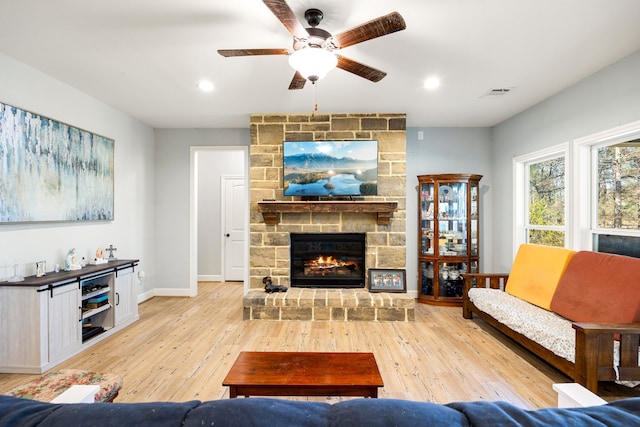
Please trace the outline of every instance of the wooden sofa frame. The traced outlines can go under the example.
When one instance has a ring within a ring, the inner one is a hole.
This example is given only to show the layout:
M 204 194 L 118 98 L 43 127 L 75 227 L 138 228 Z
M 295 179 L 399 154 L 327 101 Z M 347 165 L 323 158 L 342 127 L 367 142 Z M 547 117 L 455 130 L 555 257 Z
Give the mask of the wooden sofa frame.
M 463 295 L 463 318 L 472 319 L 474 313 L 481 319 L 560 371 L 591 391 L 597 393 L 599 381 L 613 381 L 617 379 L 627 381 L 640 381 L 640 368 L 638 364 L 638 350 L 640 343 L 640 323 L 623 324 L 603 323 L 572 323 L 576 333 L 575 364 L 559 356 L 532 340 L 504 325 L 494 318 L 476 307 L 468 298 L 468 291 L 473 287 L 487 287 L 504 291 L 508 278 L 508 274 L 473 274 L 467 273 L 463 275 L 464 280 Z M 614 341 L 619 338 L 620 344 L 619 379 L 616 374 L 614 367 Z

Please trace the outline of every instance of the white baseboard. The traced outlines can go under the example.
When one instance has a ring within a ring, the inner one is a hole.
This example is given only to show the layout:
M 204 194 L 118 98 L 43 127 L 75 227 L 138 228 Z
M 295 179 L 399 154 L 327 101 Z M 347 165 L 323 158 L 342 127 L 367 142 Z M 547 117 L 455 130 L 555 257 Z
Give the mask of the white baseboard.
M 217 282 L 222 281 L 222 276 L 220 275 L 198 275 L 197 277 L 197 281 L 215 281 Z
M 155 290 L 150 290 L 138 295 L 138 297 L 137 299 L 139 304 L 152 298 L 155 296 Z
M 178 288 L 154 288 L 154 296 L 168 296 L 187 297 L 191 296 L 190 293 L 190 289 Z
M 137 299 L 139 304 L 152 298 L 156 296 L 171 297 L 190 297 L 190 289 L 166 288 L 155 288 L 138 295 Z
M 178 297 L 190 297 L 190 290 L 181 288 L 155 288 L 138 295 L 138 303 L 141 303 L 150 299 L 155 296 Z M 198 281 L 220 281 L 218 276 L 198 276 Z M 417 291 L 408 291 L 407 293 L 414 298 L 418 298 Z M 210 279 L 210 277 L 218 277 L 218 279 Z M 207 279 L 201 279 L 201 277 L 207 277 Z

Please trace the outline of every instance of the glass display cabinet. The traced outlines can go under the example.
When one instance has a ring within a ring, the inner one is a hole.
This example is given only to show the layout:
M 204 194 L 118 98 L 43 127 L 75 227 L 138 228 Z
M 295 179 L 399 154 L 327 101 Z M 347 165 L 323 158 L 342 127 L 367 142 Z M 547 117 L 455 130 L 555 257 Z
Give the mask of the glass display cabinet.
M 479 265 L 479 217 L 480 213 L 479 186 L 481 175 L 463 174 L 418 175 L 419 207 L 418 301 L 429 304 L 459 306 L 462 301 L 462 274 L 468 272 L 478 273 Z

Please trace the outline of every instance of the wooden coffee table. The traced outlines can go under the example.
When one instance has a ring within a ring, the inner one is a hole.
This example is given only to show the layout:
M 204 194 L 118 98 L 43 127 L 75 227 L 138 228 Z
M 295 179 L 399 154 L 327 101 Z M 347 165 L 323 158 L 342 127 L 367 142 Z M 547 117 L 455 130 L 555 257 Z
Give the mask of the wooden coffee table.
M 241 352 L 223 382 L 223 386 L 229 386 L 230 398 L 235 398 L 239 395 L 250 396 L 356 396 L 377 398 L 378 388 L 384 386 L 373 353 L 306 352 Z

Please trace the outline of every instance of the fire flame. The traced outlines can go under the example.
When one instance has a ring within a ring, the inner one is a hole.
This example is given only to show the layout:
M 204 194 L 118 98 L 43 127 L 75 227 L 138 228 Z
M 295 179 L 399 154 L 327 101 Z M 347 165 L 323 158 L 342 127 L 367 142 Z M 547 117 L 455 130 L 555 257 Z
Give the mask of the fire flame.
M 305 262 L 305 267 L 317 268 L 321 269 L 322 268 L 332 268 L 337 267 L 354 266 L 358 264 L 353 261 L 344 262 L 331 256 L 320 256 L 316 259 Z
M 321 255 L 318 259 L 313 261 L 313 265 L 314 264 L 321 267 L 325 267 L 340 266 L 340 264 L 338 260 L 337 260 L 332 256 L 327 256 L 326 258 L 322 256 Z
M 332 256 L 319 256 L 315 259 L 304 261 L 304 274 L 314 276 L 337 275 L 339 276 L 352 274 L 359 269 L 356 261 L 350 261 L 344 262 Z

